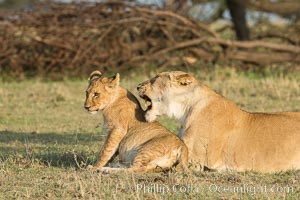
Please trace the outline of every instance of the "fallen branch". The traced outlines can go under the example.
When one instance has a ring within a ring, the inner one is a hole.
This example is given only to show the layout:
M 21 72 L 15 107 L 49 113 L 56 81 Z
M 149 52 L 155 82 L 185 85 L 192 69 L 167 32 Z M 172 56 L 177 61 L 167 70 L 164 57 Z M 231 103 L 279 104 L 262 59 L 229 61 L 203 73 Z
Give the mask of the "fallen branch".
M 269 0 L 247 0 L 249 7 L 253 7 L 256 10 L 258 10 L 272 13 L 276 13 L 283 16 L 289 16 L 295 14 L 299 14 L 300 9 L 300 5 L 299 0 L 280 1 L 274 2 L 273 2 Z
M 227 54 L 226 55 L 226 60 L 237 60 L 249 62 L 257 64 L 261 64 L 265 65 L 270 64 L 288 62 L 300 63 L 300 56 L 299 54 L 295 54 L 293 55 L 289 53 L 280 53 L 276 52 L 266 53 L 248 52 L 238 51 L 234 51 L 236 52 L 231 52 Z
M 258 48 L 264 48 L 278 51 L 282 51 L 294 53 L 300 53 L 300 47 L 293 45 L 279 44 L 261 41 L 243 41 L 245 42 L 233 41 L 226 40 L 219 38 L 208 38 L 206 41 L 210 43 L 216 43 L 227 46 L 234 47 L 249 49 Z

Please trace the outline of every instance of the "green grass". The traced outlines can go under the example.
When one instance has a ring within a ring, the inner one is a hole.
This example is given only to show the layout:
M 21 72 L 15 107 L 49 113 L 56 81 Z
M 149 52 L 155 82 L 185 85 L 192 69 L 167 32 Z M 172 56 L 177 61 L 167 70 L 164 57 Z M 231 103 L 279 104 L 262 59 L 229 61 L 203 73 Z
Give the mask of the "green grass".
M 155 174 L 111 174 L 91 173 L 85 170 L 86 165 L 96 162 L 100 147 L 103 143 L 105 136 L 102 130 L 102 115 L 90 115 L 84 111 L 83 106 L 87 81 L 78 80 L 58 82 L 46 82 L 38 80 L 28 80 L 26 81 L 0 82 L 0 199 L 300 199 L 300 171 L 291 171 L 272 174 L 264 174 L 252 172 L 239 173 L 235 172 L 196 172 L 192 174 L 173 173 Z M 294 72 L 274 73 L 240 72 L 232 68 L 216 68 L 212 71 L 204 70 L 194 72 L 203 82 L 223 95 L 235 102 L 244 109 L 249 111 L 268 112 L 290 110 L 300 110 L 300 90 L 299 85 L 300 75 L 298 71 Z M 134 92 L 136 84 L 150 77 L 146 75 L 130 74 L 122 76 L 122 85 Z M 179 127 L 175 121 L 162 117 L 159 121 L 173 132 L 177 132 Z

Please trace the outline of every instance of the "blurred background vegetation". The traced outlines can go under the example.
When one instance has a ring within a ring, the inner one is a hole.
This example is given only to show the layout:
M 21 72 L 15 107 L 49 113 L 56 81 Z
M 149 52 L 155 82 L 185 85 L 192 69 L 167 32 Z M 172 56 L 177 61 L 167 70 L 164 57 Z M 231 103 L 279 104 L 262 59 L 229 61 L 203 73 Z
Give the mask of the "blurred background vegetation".
M 219 1 L 213 0 L 168 0 L 91 1 L 80 1 L 58 0 L 54 1 L 36 0 L 0 0 L 0 73 L 6 77 L 16 77 L 20 79 L 31 77 L 42 77 L 52 79 L 61 79 L 65 77 L 85 77 L 92 70 L 128 72 L 175 69 L 187 70 L 216 65 L 232 66 L 241 70 L 275 68 L 299 71 L 300 55 L 300 0 L 223 0 Z
M 76 1 L 72 3 L 68 0 L 47 1 L 31 0 L 0 0 L 0 199 L 173 199 L 300 199 L 300 171 L 295 170 L 270 174 L 261 174 L 254 172 L 200 172 L 189 175 L 177 173 L 151 175 L 103 174 L 91 174 L 84 170 L 87 165 L 95 163 L 99 153 L 99 147 L 103 145 L 106 135 L 102 130 L 103 120 L 101 115 L 88 115 L 83 108 L 87 78 L 92 70 L 99 69 L 108 73 L 121 72 L 121 84 L 136 95 L 136 85 L 161 71 L 175 69 L 193 72 L 196 77 L 215 91 L 236 103 L 241 109 L 254 112 L 299 111 L 300 93 L 300 43 L 299 0 L 183 0 L 173 1 L 151 0 L 105 1 Z M 224 193 L 212 192 L 207 189 L 212 184 L 228 188 L 242 185 L 274 187 L 294 187 L 293 192 L 257 193 Z M 133 188 L 136 183 L 144 183 L 149 185 L 190 185 L 204 189 L 199 193 L 139 193 Z M 159 121 L 174 133 L 178 133 L 180 126 L 176 121 L 163 116 Z

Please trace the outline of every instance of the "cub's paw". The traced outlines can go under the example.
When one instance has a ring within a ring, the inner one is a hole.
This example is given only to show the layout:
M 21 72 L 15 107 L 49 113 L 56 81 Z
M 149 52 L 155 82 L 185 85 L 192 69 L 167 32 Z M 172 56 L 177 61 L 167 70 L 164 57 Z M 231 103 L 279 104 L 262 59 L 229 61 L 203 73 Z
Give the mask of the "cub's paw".
M 89 171 L 94 172 L 92 171 L 97 171 L 101 169 L 101 166 L 100 168 L 92 165 L 88 165 L 86 169 Z
M 108 168 L 104 167 L 98 167 L 90 165 L 88 165 L 87 170 L 91 172 L 100 172 L 104 174 L 108 174 L 109 172 Z

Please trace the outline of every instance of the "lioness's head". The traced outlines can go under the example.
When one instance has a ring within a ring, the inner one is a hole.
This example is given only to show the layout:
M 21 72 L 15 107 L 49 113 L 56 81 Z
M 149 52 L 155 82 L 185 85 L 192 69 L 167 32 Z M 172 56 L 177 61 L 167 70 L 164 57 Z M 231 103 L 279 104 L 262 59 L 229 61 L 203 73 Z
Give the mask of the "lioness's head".
M 148 122 L 154 121 L 159 116 L 163 114 L 167 114 L 168 116 L 173 117 L 180 119 L 182 118 L 186 109 L 184 106 L 193 100 L 190 94 L 194 93 L 194 88 L 198 85 L 198 81 L 191 75 L 185 72 L 177 71 L 170 72 L 163 72 L 151 79 L 141 83 L 137 87 L 139 96 L 145 100 L 147 104 L 147 111 L 145 117 Z
M 113 77 L 104 77 L 100 71 L 95 71 L 90 74 L 89 80 L 89 84 L 86 90 L 86 98 L 84 106 L 90 113 L 95 114 L 97 111 L 102 110 L 107 106 L 114 100 L 116 91 L 118 89 L 120 77 L 118 73 Z

